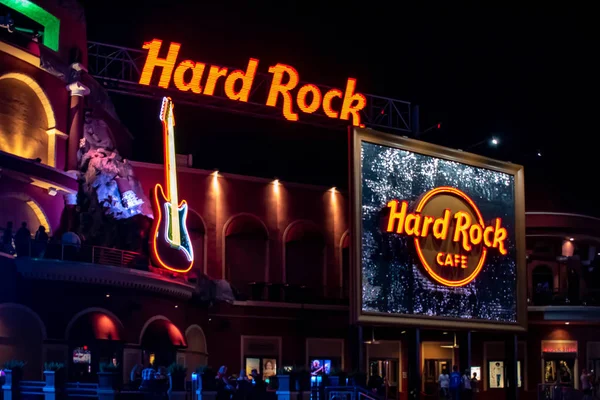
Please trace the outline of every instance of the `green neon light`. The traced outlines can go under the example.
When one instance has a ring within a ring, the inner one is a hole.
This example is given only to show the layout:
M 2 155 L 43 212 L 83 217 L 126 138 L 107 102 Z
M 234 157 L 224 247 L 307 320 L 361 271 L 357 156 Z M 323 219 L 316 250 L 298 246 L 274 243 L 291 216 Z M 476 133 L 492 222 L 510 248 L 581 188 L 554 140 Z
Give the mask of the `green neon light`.
M 57 52 L 59 48 L 60 22 L 59 19 L 39 6 L 28 0 L 0 0 L 0 3 L 24 15 L 44 27 L 43 44 L 47 47 Z

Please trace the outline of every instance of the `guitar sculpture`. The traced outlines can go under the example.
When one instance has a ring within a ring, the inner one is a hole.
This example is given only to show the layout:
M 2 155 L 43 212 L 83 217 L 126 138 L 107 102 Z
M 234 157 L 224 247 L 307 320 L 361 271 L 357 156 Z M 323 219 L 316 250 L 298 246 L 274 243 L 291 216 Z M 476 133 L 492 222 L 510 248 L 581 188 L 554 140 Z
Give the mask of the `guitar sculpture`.
M 151 195 L 154 214 L 154 221 L 152 229 L 151 246 L 152 259 L 155 265 L 162 267 L 174 272 L 185 273 L 191 269 L 193 264 L 193 250 L 186 224 L 188 206 L 185 200 L 178 203 L 178 197 L 176 167 L 176 156 L 174 138 L 174 129 L 175 123 L 173 111 L 173 103 L 170 97 L 163 97 L 160 117 L 163 127 L 165 166 L 165 180 L 166 194 L 160 183 L 156 184 Z

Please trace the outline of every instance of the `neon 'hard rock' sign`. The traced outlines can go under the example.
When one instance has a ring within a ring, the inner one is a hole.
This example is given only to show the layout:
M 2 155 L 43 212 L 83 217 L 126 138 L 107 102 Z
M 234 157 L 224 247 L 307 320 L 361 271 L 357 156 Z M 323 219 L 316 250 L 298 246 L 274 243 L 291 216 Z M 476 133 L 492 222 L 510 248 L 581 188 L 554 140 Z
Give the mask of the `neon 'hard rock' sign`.
M 155 68 L 161 68 L 158 86 L 167 89 L 172 82 L 178 90 L 206 96 L 213 96 L 218 85 L 222 85 L 226 96 L 233 101 L 248 102 L 260 60 L 251 58 L 245 71 L 241 70 L 230 71 L 226 68 L 189 60 L 177 61 L 181 44 L 173 42 L 169 45 L 166 58 L 160 58 L 159 53 L 163 42 L 157 38 L 144 44 L 143 48 L 149 51 L 138 84 L 150 85 Z M 348 78 L 344 91 L 334 88 L 324 93 L 316 85 L 306 84 L 299 87 L 300 79 L 298 72 L 291 66 L 279 63 L 268 68 L 272 78 L 265 105 L 278 108 L 278 100 L 282 100 L 281 109 L 283 116 L 289 121 L 299 121 L 299 113 L 312 114 L 320 110 L 329 118 L 350 121 L 353 126 L 361 126 L 360 113 L 366 106 L 367 101 L 364 95 L 356 92 L 356 79 Z M 338 106 L 334 106 L 334 100 Z

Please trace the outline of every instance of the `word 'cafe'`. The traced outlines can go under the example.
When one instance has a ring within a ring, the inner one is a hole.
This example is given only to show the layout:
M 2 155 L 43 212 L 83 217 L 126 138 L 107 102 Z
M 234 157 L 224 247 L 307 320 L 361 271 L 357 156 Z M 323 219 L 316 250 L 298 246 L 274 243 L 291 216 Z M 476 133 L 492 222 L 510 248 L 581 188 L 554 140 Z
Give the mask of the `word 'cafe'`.
M 176 88 L 181 91 L 210 96 L 214 95 L 217 84 L 224 79 L 223 87 L 226 96 L 232 100 L 248 103 L 258 66 L 259 60 L 251 58 L 245 71 L 239 70 L 229 72 L 227 68 L 213 65 L 208 68 L 207 76 L 203 83 L 204 72 L 207 68 L 207 64 L 188 60 L 181 61 L 175 68 L 181 44 L 170 43 L 166 58 L 158 58 L 163 40 L 155 39 L 144 44 L 143 48 L 149 51 L 141 74 L 139 84 L 150 85 L 154 70 L 158 67 L 162 68 L 158 86 L 167 89 L 172 80 Z M 279 63 L 268 68 L 273 76 L 265 105 L 276 107 L 280 95 L 283 101 L 282 112 L 285 118 L 296 122 L 299 118 L 295 108 L 306 114 L 311 114 L 321 110 L 328 117 L 334 119 L 349 120 L 352 116 L 352 125 L 361 127 L 360 111 L 366 107 L 366 97 L 360 93 L 356 93 L 356 79 L 348 78 L 345 91 L 333 88 L 324 93 L 314 84 L 305 84 L 299 88 L 295 96 L 295 106 L 292 92 L 298 87 L 300 80 L 298 72 L 289 65 Z M 336 111 L 334 104 L 334 100 L 341 103 Z
M 492 224 L 486 225 L 479 210 L 473 201 L 462 191 L 449 187 L 440 187 L 427 192 L 419 201 L 414 212 L 409 212 L 409 202 L 393 200 L 387 204 L 390 210 L 385 231 L 414 237 L 418 255 L 427 272 L 440 283 L 451 286 L 462 286 L 475 278 L 483 266 L 488 249 L 493 248 L 503 255 L 507 254 L 506 244 L 507 230 L 502 225 L 501 218 L 495 218 Z M 468 276 L 452 279 L 440 275 L 447 275 L 447 266 L 466 270 Z M 435 239 L 436 244 L 430 239 Z M 431 264 L 437 264 L 436 268 Z

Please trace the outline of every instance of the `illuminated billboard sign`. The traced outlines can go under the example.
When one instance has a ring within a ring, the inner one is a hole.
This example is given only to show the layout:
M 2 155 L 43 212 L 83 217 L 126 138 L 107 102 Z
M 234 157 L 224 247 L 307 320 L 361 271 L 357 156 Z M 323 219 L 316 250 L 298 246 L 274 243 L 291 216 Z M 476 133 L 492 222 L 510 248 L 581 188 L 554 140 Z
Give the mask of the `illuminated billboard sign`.
M 172 84 L 180 91 L 206 96 L 214 96 L 218 85 L 222 87 L 226 96 L 233 101 L 248 102 L 260 61 L 253 58 L 249 59 L 246 70 L 237 70 L 231 71 L 227 68 L 190 60 L 177 61 L 182 44 L 173 42 L 169 44 L 164 58 L 159 57 L 163 41 L 159 39 L 155 39 L 142 45 L 148 52 L 138 84 L 150 86 L 155 70 L 160 71 L 158 86 L 167 89 Z M 348 78 L 344 90 L 333 88 L 324 93 L 316 85 L 310 84 L 300 85 L 300 76 L 296 69 L 288 65 L 280 63 L 267 68 L 272 77 L 265 105 L 280 108 L 283 115 L 287 120 L 298 121 L 301 113 L 312 114 L 320 110 L 329 118 L 349 121 L 353 126 L 362 126 L 359 112 L 366 107 L 367 100 L 364 95 L 356 91 L 356 79 Z
M 519 331 L 526 329 L 525 271 L 523 167 L 410 139 L 354 128 L 351 133 L 352 254 L 353 276 L 352 294 L 353 316 L 356 321 L 372 323 L 395 323 L 401 325 L 439 326 L 442 319 L 444 327 L 486 328 Z

